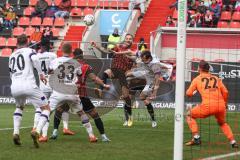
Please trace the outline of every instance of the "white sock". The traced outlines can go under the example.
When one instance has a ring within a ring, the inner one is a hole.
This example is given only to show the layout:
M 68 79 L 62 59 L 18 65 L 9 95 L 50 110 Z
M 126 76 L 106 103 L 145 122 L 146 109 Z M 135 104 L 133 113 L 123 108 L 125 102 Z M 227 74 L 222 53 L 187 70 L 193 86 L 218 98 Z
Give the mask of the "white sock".
M 41 116 L 40 116 L 38 124 L 36 129 L 37 133 L 39 133 L 40 134 L 44 126 L 48 120 L 49 119 L 50 111 L 48 110 L 43 110 Z
M 91 137 L 94 136 L 92 127 L 90 122 L 84 124 L 82 125 L 86 128 L 86 132 L 87 131 L 89 136 Z
M 58 135 L 58 130 L 56 129 L 54 129 L 52 135 Z
M 68 129 L 69 113 L 67 112 L 63 112 L 62 115 L 63 128 L 66 129 Z
M 39 121 L 40 116 L 42 111 L 40 110 L 42 109 L 38 108 L 35 110 L 34 123 L 33 128 L 36 128 Z
M 196 139 L 200 138 L 200 135 L 196 134 L 197 135 L 194 135 L 195 140 Z
M 47 137 L 48 130 L 49 126 L 49 121 L 47 121 L 42 129 L 42 135 L 43 137 Z
M 101 137 L 104 138 L 102 139 L 107 138 L 105 134 L 102 134 Z
M 16 108 L 16 109 L 13 116 L 14 126 L 14 130 L 13 134 L 19 134 L 20 126 L 21 126 L 22 116 L 22 112 L 23 112 L 20 108 Z
M 237 143 L 235 142 L 237 141 L 233 140 L 229 142 L 231 143 L 229 144 L 232 144 Z

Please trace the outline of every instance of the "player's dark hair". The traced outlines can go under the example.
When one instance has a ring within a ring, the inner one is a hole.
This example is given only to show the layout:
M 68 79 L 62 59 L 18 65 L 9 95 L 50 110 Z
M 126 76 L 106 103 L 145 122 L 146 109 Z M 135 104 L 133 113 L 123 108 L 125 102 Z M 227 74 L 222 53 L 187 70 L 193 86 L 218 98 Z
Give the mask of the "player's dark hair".
M 79 59 L 83 59 L 83 52 L 80 48 L 76 48 L 73 52 L 74 58 L 76 59 L 81 58 Z
M 125 37 L 128 36 L 132 36 L 130 37 L 134 38 L 132 34 L 128 33 L 127 33 Z
M 144 58 L 150 59 L 148 58 L 152 58 L 151 52 L 148 50 L 144 50 L 141 54 L 141 58 L 146 57 Z
M 23 46 L 27 44 L 28 43 L 28 39 L 26 35 L 24 34 L 23 34 L 17 37 L 17 45 L 19 46 Z
M 72 47 L 70 43 L 67 42 L 63 44 L 62 47 L 62 52 L 67 54 L 71 54 L 72 52 Z
M 210 67 L 209 63 L 205 62 L 207 61 L 201 60 L 199 63 L 199 68 L 203 71 L 208 72 L 209 71 Z

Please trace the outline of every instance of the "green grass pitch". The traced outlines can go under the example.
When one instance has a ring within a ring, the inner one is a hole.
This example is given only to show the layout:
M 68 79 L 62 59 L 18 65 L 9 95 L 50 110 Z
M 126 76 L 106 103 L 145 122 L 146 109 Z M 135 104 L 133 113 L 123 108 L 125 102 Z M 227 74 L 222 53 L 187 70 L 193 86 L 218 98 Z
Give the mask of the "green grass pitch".
M 12 118 L 13 112 L 15 108 L 13 105 L 0 105 L 0 160 L 78 160 L 82 159 L 93 160 L 169 160 L 173 159 L 174 112 L 173 110 L 165 109 L 155 109 L 158 126 L 157 128 L 151 128 L 151 124 L 146 109 L 134 109 L 134 125 L 130 128 L 122 126 L 123 120 L 123 113 L 122 109 L 115 109 L 108 113 L 102 116 L 107 134 L 112 141 L 109 143 L 104 143 L 100 141 L 93 144 L 88 141 L 86 132 L 79 121 L 74 118 L 70 121 L 69 127 L 77 134 L 73 136 L 66 136 L 62 135 L 62 127 L 60 130 L 60 135 L 56 141 L 49 140 L 49 142 L 41 145 L 39 149 L 34 149 L 30 135 L 31 127 L 33 123 L 33 119 L 34 109 L 30 105 L 25 108 L 23 116 L 22 127 L 28 127 L 21 130 L 21 135 L 22 146 L 20 147 L 14 146 L 12 140 L 12 129 L 13 125 Z M 201 128 L 201 133 L 203 144 L 200 146 L 188 147 L 184 147 L 184 160 L 198 159 L 221 154 L 231 153 L 235 151 L 230 146 L 218 127 L 214 118 L 209 118 L 204 120 L 198 121 Z M 228 113 L 227 119 L 236 134 L 236 139 L 240 141 L 239 130 L 239 113 Z M 191 136 L 188 128 L 185 123 L 184 143 L 185 142 L 190 139 Z M 95 134 L 100 138 L 99 134 L 93 122 L 92 123 Z M 50 124 L 49 134 L 51 134 L 52 128 L 52 121 Z M 228 159 L 240 159 L 240 157 L 232 157 Z

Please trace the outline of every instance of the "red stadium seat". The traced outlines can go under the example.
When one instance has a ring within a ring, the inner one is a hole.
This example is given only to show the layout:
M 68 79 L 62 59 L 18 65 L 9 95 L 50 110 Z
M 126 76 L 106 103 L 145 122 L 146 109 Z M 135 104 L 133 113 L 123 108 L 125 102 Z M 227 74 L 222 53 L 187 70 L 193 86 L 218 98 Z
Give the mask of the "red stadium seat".
M 19 24 L 18 22 L 19 26 L 28 26 L 30 23 L 30 18 L 28 17 L 20 17 L 19 22 Z
M 17 43 L 17 39 L 15 38 L 8 38 L 8 41 L 7 46 L 10 47 L 16 47 Z
M 217 28 L 228 28 L 228 23 L 224 21 L 219 21 L 217 25 Z
M 120 8 L 128 9 L 129 1 L 125 0 L 127 1 L 119 1 L 118 4 Z
M 39 17 L 33 17 L 31 21 L 31 25 L 34 26 L 40 26 L 41 24 L 41 18 Z
M 59 37 L 60 29 L 59 28 L 55 28 L 55 27 L 51 29 L 53 33 L 53 37 Z
M 91 8 L 85 7 L 87 8 L 84 8 L 83 12 L 83 16 L 87 15 L 88 14 L 94 14 L 94 10 Z
M 64 27 L 65 26 L 65 22 L 64 19 L 59 17 L 60 18 L 56 18 L 54 22 L 54 26 L 57 27 Z
M 229 21 L 231 20 L 231 12 L 227 11 L 223 11 L 221 14 L 220 20 L 224 20 Z
M 230 23 L 230 28 L 240 28 L 240 22 L 233 21 L 231 22 Z
M 13 36 L 19 36 L 24 33 L 24 29 L 21 27 L 15 27 L 13 30 Z
M 240 12 L 239 11 L 235 11 L 232 16 L 232 20 L 236 21 L 240 21 Z
M 86 7 L 87 5 L 87 0 L 72 0 L 72 5 L 71 3 L 72 6 L 81 7 Z
M 100 1 L 99 4 L 100 7 L 103 8 L 108 8 L 109 6 L 109 1 L 107 0 L 103 0 L 105 1 Z
M 2 48 L 6 46 L 6 38 L 4 37 L 0 37 L 0 48 Z
M 32 13 L 33 12 L 35 11 L 35 8 L 30 6 L 24 9 L 24 15 L 26 16 L 30 16 Z
M 225 60 L 223 59 L 217 59 L 213 60 L 213 62 L 225 62 Z
M 29 5 L 31 6 L 35 6 L 38 0 L 29 0 Z
M 94 7 L 98 6 L 98 0 L 88 0 L 88 7 Z
M 178 11 L 175 9 L 173 13 L 172 19 L 173 18 L 174 19 L 178 19 Z
M 81 17 L 82 15 L 82 10 L 79 8 L 73 8 L 70 13 L 70 16 L 73 17 Z
M 119 5 L 118 0 L 111 0 L 113 1 L 109 1 L 109 7 L 112 8 L 119 8 L 118 3 Z
M 2 51 L 1 56 L 4 57 L 9 57 L 12 53 L 12 49 L 8 48 L 6 48 L 2 49 Z
M 25 29 L 25 33 L 27 36 L 31 36 L 32 34 L 33 32 L 34 34 L 35 29 L 36 28 L 34 28 L 30 26 L 31 27 L 29 27 Z
M 45 17 L 43 20 L 42 26 L 52 26 L 53 24 L 53 19 L 49 17 Z

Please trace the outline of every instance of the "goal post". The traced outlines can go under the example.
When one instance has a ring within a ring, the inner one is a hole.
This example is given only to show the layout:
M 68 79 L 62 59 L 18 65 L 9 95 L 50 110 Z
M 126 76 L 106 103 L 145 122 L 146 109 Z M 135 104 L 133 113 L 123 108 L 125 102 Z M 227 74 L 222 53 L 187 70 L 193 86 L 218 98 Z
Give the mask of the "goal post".
M 174 160 L 182 160 L 183 158 L 183 139 L 184 119 L 184 105 L 185 99 L 184 101 L 185 85 L 185 66 L 186 46 L 186 32 L 187 4 L 187 0 L 179 0 L 178 3 L 178 17 L 177 38 L 177 45 L 176 64 L 177 68 L 176 69 L 176 80 L 175 101 L 175 115 L 174 120 L 175 118 L 174 127 Z

